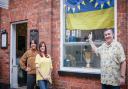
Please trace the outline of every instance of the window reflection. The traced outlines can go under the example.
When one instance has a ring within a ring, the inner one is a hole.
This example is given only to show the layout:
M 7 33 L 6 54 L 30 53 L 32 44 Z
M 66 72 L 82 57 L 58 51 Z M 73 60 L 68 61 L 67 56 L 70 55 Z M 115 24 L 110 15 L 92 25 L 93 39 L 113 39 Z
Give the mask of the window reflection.
M 85 53 L 89 53 L 89 52 L 92 54 L 89 55 L 90 59 L 90 63 L 88 64 L 90 64 L 90 68 L 100 68 L 100 57 L 95 55 L 93 52 L 91 52 L 91 47 L 90 46 L 80 45 L 66 45 L 65 48 L 65 56 L 63 62 L 64 67 L 82 67 L 87 68 L 87 63 L 88 65 L 87 60 L 88 57 L 85 58 Z

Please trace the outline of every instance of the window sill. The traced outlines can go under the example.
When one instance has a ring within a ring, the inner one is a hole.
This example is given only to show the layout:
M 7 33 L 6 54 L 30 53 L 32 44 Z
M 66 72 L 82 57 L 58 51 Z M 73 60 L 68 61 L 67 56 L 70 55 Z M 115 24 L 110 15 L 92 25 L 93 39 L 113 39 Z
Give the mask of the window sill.
M 85 73 L 75 72 L 63 71 L 59 70 L 58 73 L 60 76 L 70 76 L 83 77 L 92 77 L 100 79 L 100 74 L 93 74 Z
M 87 69 L 73 68 L 63 68 L 65 69 L 60 69 L 58 72 L 59 75 L 62 76 L 71 76 L 84 77 L 94 77 L 99 79 L 100 77 L 100 71 L 98 68 L 97 71 L 94 69 L 90 70 L 92 69 Z M 88 70 L 90 71 L 87 71 Z

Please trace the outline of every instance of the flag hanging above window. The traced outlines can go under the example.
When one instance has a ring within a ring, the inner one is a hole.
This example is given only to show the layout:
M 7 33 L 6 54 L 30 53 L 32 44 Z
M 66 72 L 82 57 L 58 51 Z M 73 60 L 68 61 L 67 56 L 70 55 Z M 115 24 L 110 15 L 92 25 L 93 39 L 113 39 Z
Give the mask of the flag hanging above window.
M 93 7 L 100 9 L 111 7 L 111 3 L 112 4 L 111 2 L 110 4 L 111 0 L 66 0 L 64 6 L 66 8 L 66 12 L 71 13 L 71 11 L 74 12 L 83 12 L 85 8 L 85 12 L 87 8 L 84 7 L 88 7 L 88 5 L 86 2 L 93 3 Z M 86 5 L 87 4 L 87 6 L 83 6 Z M 90 6 L 89 5 L 89 7 L 90 7 Z M 89 9 L 90 8 L 88 8 L 88 9 Z
M 84 0 L 66 0 L 65 5 L 66 10 L 69 11 L 70 11 L 70 8 L 73 12 L 78 11 L 80 10 L 80 4 L 86 5 L 85 4 Z
M 65 13 L 67 14 L 66 17 L 66 28 L 69 29 L 74 30 L 72 29 L 91 30 L 100 29 L 109 28 L 113 28 L 114 26 L 114 0 L 66 0 L 65 5 Z

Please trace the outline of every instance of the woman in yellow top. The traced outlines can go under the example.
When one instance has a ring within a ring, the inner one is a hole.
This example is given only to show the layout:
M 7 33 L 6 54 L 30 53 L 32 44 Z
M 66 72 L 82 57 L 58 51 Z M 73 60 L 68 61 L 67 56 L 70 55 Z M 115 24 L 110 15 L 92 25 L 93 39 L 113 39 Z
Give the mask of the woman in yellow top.
M 52 83 L 51 79 L 52 65 L 51 57 L 47 54 L 47 48 L 45 42 L 41 42 L 39 45 L 39 55 L 38 53 L 35 60 L 36 66 L 36 79 L 39 85 L 40 89 L 48 89 L 48 85 L 47 87 L 48 82 Z

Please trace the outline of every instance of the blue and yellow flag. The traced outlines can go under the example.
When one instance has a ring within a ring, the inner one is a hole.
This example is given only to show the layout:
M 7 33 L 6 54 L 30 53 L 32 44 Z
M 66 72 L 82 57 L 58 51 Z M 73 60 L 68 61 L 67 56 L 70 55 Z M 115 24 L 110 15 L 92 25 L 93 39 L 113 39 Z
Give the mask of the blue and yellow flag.
M 66 29 L 71 30 L 77 29 L 84 30 L 94 30 L 108 28 L 113 28 L 114 26 L 114 0 L 65 0 L 65 4 L 66 18 Z

